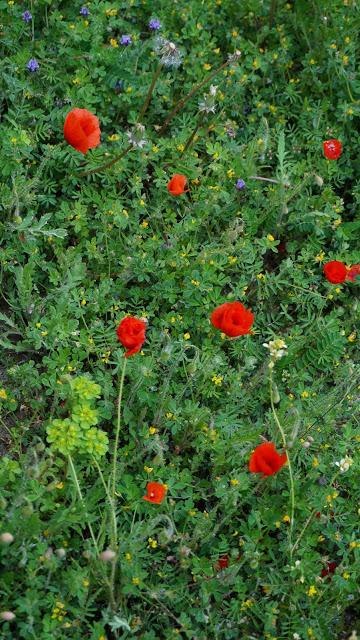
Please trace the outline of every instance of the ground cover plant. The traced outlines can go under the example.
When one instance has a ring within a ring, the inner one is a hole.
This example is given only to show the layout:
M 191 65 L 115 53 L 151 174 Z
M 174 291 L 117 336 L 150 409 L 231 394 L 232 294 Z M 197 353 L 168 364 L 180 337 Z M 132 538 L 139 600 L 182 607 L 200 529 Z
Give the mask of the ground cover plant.
M 0 312 L 0 508 L 0 637 L 9 640 L 219 639 L 300 640 L 356 640 L 359 632 L 359 356 L 360 204 L 358 39 L 359 8 L 353 0 L 319 0 L 310 2 L 202 0 L 188 2 L 102 1 L 0 0 L 1 23 Z

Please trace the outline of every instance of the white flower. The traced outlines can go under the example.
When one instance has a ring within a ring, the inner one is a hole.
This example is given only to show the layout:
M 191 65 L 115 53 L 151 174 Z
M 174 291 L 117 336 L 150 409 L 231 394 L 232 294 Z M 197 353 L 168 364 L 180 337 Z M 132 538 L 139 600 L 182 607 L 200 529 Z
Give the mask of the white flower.
M 199 104 L 199 110 L 200 112 L 211 113 L 215 113 L 216 108 L 215 99 L 217 91 L 217 86 L 213 85 L 210 86 L 209 94 L 205 94 L 203 95 L 203 99 Z
M 272 341 L 269 341 L 269 343 L 263 343 L 263 346 L 269 349 L 272 360 L 277 360 L 281 358 L 285 353 L 286 348 L 287 350 L 287 346 L 286 343 L 281 339 L 279 338 Z
M 135 125 L 135 126 L 132 131 L 127 131 L 126 134 L 128 137 L 130 142 L 133 146 L 135 148 L 143 148 L 147 142 L 145 137 L 143 137 L 145 130 L 145 126 L 139 123 Z
M 344 473 L 349 470 L 350 466 L 353 464 L 353 460 L 351 457 L 347 456 L 344 456 L 346 457 L 342 459 L 338 462 L 335 462 L 336 466 L 338 466 L 340 470 L 340 473 Z

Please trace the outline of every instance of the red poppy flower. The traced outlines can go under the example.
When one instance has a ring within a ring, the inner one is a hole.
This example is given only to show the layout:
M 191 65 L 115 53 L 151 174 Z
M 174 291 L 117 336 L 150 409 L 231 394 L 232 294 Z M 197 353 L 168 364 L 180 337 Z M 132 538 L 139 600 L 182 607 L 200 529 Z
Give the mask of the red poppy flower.
M 338 284 L 342 283 L 346 280 L 347 272 L 346 266 L 343 262 L 339 261 L 330 261 L 324 265 L 323 270 L 325 276 L 328 281 L 333 284 Z
M 166 488 L 163 484 L 156 482 L 147 482 L 146 492 L 147 492 L 143 499 L 149 502 L 156 504 L 161 504 L 165 497 L 166 493 Z
M 347 280 L 354 282 L 360 274 L 360 264 L 357 264 L 353 265 L 347 270 L 346 279 Z
M 340 156 L 342 152 L 342 144 L 340 140 L 336 139 L 329 139 L 331 140 L 324 141 L 323 145 L 325 157 L 330 160 L 337 160 Z
M 251 334 L 250 329 L 254 321 L 254 316 L 252 312 L 248 310 L 239 302 L 236 301 L 231 303 L 225 303 L 216 308 L 211 315 L 211 322 L 213 326 L 230 337 L 237 337 L 241 335 Z
M 187 179 L 184 175 L 180 174 L 175 174 L 172 178 L 167 185 L 167 188 L 171 195 L 176 196 L 182 195 L 184 192 L 188 190 L 189 189 L 185 189 L 187 183 Z
M 228 567 L 229 565 L 229 557 L 227 555 L 220 557 L 218 560 L 218 565 L 220 569 L 223 569 Z
M 335 573 L 335 570 L 337 566 L 337 563 L 333 561 L 328 561 L 327 564 L 327 569 L 322 569 L 321 574 L 322 577 L 325 577 Z
M 127 350 L 125 357 L 132 356 L 140 350 L 145 340 L 146 322 L 143 320 L 138 319 L 134 317 L 125 317 L 120 323 L 116 331 L 118 339 Z
M 278 472 L 287 461 L 287 454 L 285 453 L 280 455 L 275 449 L 275 445 L 271 442 L 267 442 L 258 446 L 252 454 L 249 463 L 249 470 L 253 473 L 262 473 L 263 477 L 272 475 Z
M 66 117 L 64 125 L 64 136 L 67 142 L 77 150 L 85 155 L 90 148 L 97 147 L 100 143 L 100 131 L 98 118 L 86 109 L 73 108 Z

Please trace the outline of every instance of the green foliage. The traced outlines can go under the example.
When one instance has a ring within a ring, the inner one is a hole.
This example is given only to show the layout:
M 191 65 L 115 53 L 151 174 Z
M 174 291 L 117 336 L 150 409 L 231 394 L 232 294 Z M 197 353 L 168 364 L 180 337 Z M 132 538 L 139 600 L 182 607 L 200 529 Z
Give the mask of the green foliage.
M 14 611 L 14 621 L 0 620 L 0 637 L 9 640 L 217 639 L 300 640 L 348 640 L 356 627 L 359 575 L 358 503 L 359 387 L 359 282 L 332 285 L 323 277 L 323 263 L 333 260 L 359 264 L 360 142 L 360 85 L 357 73 L 359 14 L 354 2 L 343 0 L 300 2 L 201 0 L 179 3 L 141 1 L 88 3 L 89 16 L 80 15 L 81 3 L 33 0 L 30 4 L 0 0 L 1 25 L 0 88 L 0 381 L 0 533 L 11 533 L 13 542 L 0 542 L 0 611 Z M 118 417 L 117 401 L 124 353 L 114 330 L 126 314 L 147 318 L 146 340 L 140 353 L 128 359 L 122 399 L 115 490 L 112 496 L 114 448 Z M 265 439 L 283 447 L 278 421 L 283 430 L 294 475 L 295 515 L 291 526 L 291 489 L 288 466 L 265 480 L 248 472 L 250 452 Z M 73 107 L 86 108 L 99 117 L 102 144 L 83 156 L 64 141 L 62 124 Z M 236 299 L 256 315 L 251 334 L 228 341 L 208 321 L 216 306 Z M 161 20 L 160 36 L 175 42 L 183 55 L 180 67 L 161 67 L 146 113 L 139 117 L 160 62 L 148 20 L 155 16 Z M 99 169 L 129 146 L 128 133 L 140 121 L 145 127 L 145 146 L 133 148 L 111 167 Z M 142 500 L 149 480 L 167 485 L 167 498 L 159 506 Z M 186 174 L 189 192 L 175 199 L 165 187 L 174 173 Z M 344 150 L 338 161 L 326 161 L 321 147 L 324 139 L 340 138 Z M 266 344 L 278 337 L 288 345 L 271 370 Z M 217 86 L 214 113 L 201 107 L 211 85 Z M 191 96 L 162 130 L 171 110 L 191 92 Z M 336 465 L 348 456 L 354 463 L 344 472 Z M 242 57 L 216 71 L 238 49 Z M 30 57 L 39 61 L 39 71 L 27 70 Z M 133 37 L 127 48 L 118 43 L 124 33 Z M 103 560 L 101 553 L 114 549 L 115 560 Z M 336 563 L 334 575 L 324 575 L 330 561 Z M 20 15 L 27 9 L 34 15 L 27 24 Z M 241 177 L 247 186 L 240 191 L 234 186 Z

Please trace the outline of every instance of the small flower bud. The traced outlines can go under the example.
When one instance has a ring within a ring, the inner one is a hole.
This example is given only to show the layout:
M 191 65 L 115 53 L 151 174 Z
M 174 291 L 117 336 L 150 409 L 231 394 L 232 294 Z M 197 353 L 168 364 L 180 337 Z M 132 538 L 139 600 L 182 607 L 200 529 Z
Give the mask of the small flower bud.
M 314 178 L 315 183 L 320 187 L 322 187 L 324 182 L 321 176 L 317 175 L 315 175 Z
M 312 445 L 311 444 L 309 441 L 305 441 L 303 444 L 303 447 L 307 449 L 308 448 Z
M 13 612 L 9 611 L 4 611 L 0 613 L 0 618 L 5 621 L 10 621 L 14 620 L 16 616 L 15 615 Z
M 5 532 L 0 535 L 0 541 L 4 543 L 5 544 L 10 544 L 13 542 L 14 538 L 14 537 L 11 533 L 7 532 Z
M 56 555 L 60 558 L 64 558 L 66 555 L 66 550 L 63 548 L 59 548 L 55 550 Z
M 115 556 L 116 558 L 116 553 L 112 550 L 110 549 L 108 549 L 104 551 L 99 556 L 102 561 L 107 562 L 114 560 Z

